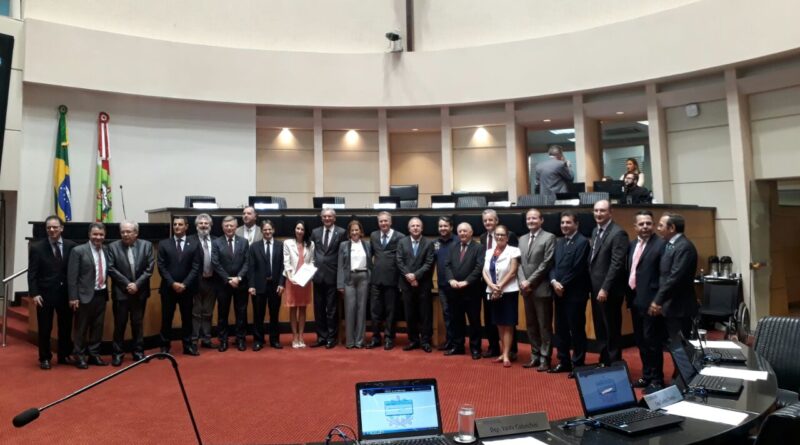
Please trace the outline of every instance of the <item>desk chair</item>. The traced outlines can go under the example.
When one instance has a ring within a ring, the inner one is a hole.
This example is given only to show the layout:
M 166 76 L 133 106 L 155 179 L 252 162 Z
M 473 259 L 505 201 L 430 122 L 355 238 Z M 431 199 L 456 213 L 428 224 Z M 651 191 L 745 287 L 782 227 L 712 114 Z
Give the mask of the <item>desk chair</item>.
M 592 205 L 601 200 L 609 200 L 610 196 L 608 192 L 579 192 L 580 205 Z
M 285 198 L 283 197 L 274 196 L 271 198 L 273 203 L 277 203 L 279 209 L 286 209 L 287 207 L 287 203 Z
M 800 389 L 800 317 L 790 317 L 768 316 L 759 321 L 755 334 L 754 351 L 766 359 L 772 367 L 776 375 L 779 390 L 777 403 L 780 408 L 798 402 L 798 389 Z
M 765 445 L 783 443 L 787 443 L 791 441 L 791 437 L 797 438 L 800 434 L 800 403 L 795 403 L 776 411 L 766 417 L 754 442 L 754 445 Z
M 541 195 L 533 194 L 534 195 L 529 194 L 527 195 L 523 195 L 519 197 L 517 202 L 517 206 L 522 207 L 531 207 L 550 206 L 554 204 L 555 200 L 554 196 Z
M 711 281 L 706 281 L 703 285 L 703 293 L 702 304 L 699 310 L 700 318 L 721 321 L 725 328 L 725 338 L 735 334 L 740 341 L 745 343 L 749 334 L 749 313 L 743 301 L 741 282 L 737 281 L 718 283 Z
M 487 208 L 487 203 L 485 196 L 462 196 L 458 198 L 456 204 L 456 208 Z
M 414 199 L 416 200 L 401 200 L 400 203 L 400 208 L 417 208 L 418 206 L 418 200 Z

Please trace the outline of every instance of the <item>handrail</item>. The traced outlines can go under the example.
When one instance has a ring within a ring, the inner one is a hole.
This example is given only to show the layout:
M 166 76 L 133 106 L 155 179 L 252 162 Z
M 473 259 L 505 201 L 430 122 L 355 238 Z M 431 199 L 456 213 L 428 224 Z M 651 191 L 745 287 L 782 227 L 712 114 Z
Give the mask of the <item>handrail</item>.
M 8 295 L 9 290 L 8 287 L 8 283 L 20 276 L 28 272 L 28 268 L 19 271 L 10 276 L 3 279 L 2 282 L 4 286 L 3 306 L 2 341 L 2 347 L 6 347 L 7 329 L 7 325 Z

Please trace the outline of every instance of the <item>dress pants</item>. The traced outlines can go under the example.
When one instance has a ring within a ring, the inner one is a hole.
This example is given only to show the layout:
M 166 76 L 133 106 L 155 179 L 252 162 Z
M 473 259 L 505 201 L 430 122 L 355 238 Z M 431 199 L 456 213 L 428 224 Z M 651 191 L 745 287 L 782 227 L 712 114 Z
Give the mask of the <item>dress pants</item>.
M 74 354 L 84 357 L 88 356 L 98 356 L 99 354 L 103 331 L 106 303 L 108 297 L 108 293 L 107 289 L 94 291 L 93 299 L 88 303 L 80 303 L 75 315 L 75 324 L 73 334 Z
M 70 306 L 65 292 L 55 303 L 51 303 L 43 298 L 43 306 L 36 306 L 38 325 L 38 335 L 39 357 L 40 361 L 52 359 L 50 339 L 53 326 L 53 317 L 57 315 L 58 335 L 58 354 L 59 358 L 65 358 L 72 353 L 73 348 L 71 336 L 73 312 Z
M 191 344 L 192 317 L 193 293 L 188 289 L 180 294 L 168 290 L 161 295 L 162 313 L 160 339 L 162 347 L 170 347 L 172 324 L 176 307 L 179 306 L 181 321 L 181 340 L 185 349 Z
M 279 314 L 281 301 L 281 297 L 277 294 L 277 281 L 268 281 L 266 286 L 268 290 L 264 293 L 257 293 L 253 298 L 253 333 L 254 343 L 259 343 L 263 345 L 265 341 L 265 318 L 268 308 L 269 312 L 269 326 L 268 330 L 270 343 L 279 343 Z
M 217 296 L 218 306 L 218 333 L 220 341 L 227 343 L 230 334 L 228 321 L 231 303 L 233 301 L 235 320 L 235 334 L 238 341 L 245 341 L 245 329 L 247 312 L 248 298 L 247 290 L 243 285 L 238 288 L 233 288 L 226 283 L 218 284 L 218 292 Z
M 130 318 L 132 339 L 133 345 L 132 352 L 144 352 L 143 333 L 143 319 L 146 308 L 147 298 L 139 295 L 133 296 L 129 294 L 125 300 L 112 299 L 112 308 L 114 319 L 114 327 L 112 348 L 115 355 L 122 355 L 124 352 L 124 336 L 128 321 Z
M 643 308 L 632 307 L 631 310 L 634 338 L 639 351 L 642 364 L 642 373 L 645 380 L 663 384 L 664 380 L 663 369 L 663 346 L 666 336 L 663 316 L 652 317 L 647 314 L 647 308 Z
M 367 271 L 352 271 L 350 274 L 350 283 L 345 285 L 345 292 L 344 297 L 346 346 L 350 347 L 355 346 L 359 347 L 364 346 L 367 301 L 370 289 L 369 278 Z
M 586 319 L 585 311 L 587 298 L 577 298 L 555 297 L 555 318 L 556 330 L 554 338 L 554 342 L 557 349 L 557 357 L 560 364 L 573 367 L 584 366 L 587 341 L 585 329 Z M 573 350 L 570 358 L 570 348 Z
M 537 297 L 531 294 L 523 294 L 523 298 L 526 321 L 526 328 L 531 347 L 531 355 L 532 359 L 538 358 L 548 365 L 551 361 L 552 350 L 553 320 L 553 301 L 552 297 Z
M 314 294 L 314 304 L 315 322 L 318 342 L 337 342 L 339 320 L 337 290 L 335 283 L 314 282 L 313 290 Z
M 622 310 L 623 296 L 609 294 L 605 303 L 598 302 L 594 294 L 591 301 L 593 320 L 597 343 L 600 350 L 600 362 L 606 365 L 622 360 L 621 336 L 622 318 Z
M 448 285 L 440 284 L 438 289 L 439 297 L 439 301 L 441 305 L 445 328 L 445 345 L 451 346 L 453 342 L 453 336 L 452 315 L 448 300 L 449 299 L 448 295 L 451 290 Z
M 199 340 L 210 341 L 213 311 L 216 300 L 213 276 L 206 278 L 201 278 L 198 286 L 197 293 L 194 295 L 192 307 L 192 343 Z
M 395 339 L 395 334 L 396 304 L 398 288 L 393 285 L 388 285 L 372 284 L 370 300 L 372 329 L 373 333 L 373 338 L 380 338 L 381 330 L 381 323 L 385 322 L 384 336 L 388 339 Z
M 469 341 L 470 351 L 474 353 L 481 353 L 481 321 L 480 317 L 482 294 L 479 292 L 451 289 L 448 293 L 448 303 L 452 315 L 453 337 L 452 347 L 457 350 L 463 350 L 466 333 L 466 325 L 465 320 L 468 319 L 469 325 Z
M 433 315 L 431 291 L 430 285 L 425 286 L 411 287 L 402 291 L 402 297 L 407 328 L 409 343 L 431 344 L 433 329 Z

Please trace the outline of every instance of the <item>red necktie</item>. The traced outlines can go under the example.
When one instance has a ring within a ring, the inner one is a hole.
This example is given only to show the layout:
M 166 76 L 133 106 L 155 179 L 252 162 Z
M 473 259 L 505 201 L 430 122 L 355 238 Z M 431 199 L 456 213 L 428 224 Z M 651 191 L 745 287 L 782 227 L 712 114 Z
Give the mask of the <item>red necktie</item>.
M 98 260 L 97 258 L 98 265 L 98 269 L 97 284 L 98 288 L 102 288 L 104 284 L 104 278 L 103 257 L 101 247 L 97 249 Z
M 494 234 L 490 233 L 488 234 L 487 235 L 487 250 L 491 250 L 493 246 L 493 235 Z
M 466 250 L 467 245 L 466 244 L 462 244 L 461 246 L 460 257 L 460 261 L 464 261 L 463 260 Z

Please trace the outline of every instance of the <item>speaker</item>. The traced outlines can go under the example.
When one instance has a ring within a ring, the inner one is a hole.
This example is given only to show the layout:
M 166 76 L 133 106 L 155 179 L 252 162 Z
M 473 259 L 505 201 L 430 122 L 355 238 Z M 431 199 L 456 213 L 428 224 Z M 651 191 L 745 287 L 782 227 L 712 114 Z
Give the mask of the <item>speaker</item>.
M 8 97 L 10 80 L 14 42 L 14 37 L 0 33 L 0 169 L 2 165 L 5 129 L 6 127 L 6 121 L 8 101 Z

